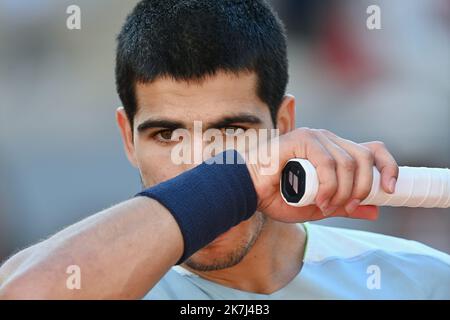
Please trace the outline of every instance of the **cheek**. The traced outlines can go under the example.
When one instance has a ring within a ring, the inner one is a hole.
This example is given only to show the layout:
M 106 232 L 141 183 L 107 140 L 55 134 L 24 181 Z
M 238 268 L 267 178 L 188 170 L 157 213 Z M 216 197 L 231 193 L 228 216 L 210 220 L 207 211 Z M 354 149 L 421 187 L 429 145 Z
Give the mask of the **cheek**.
M 252 237 L 254 229 L 254 223 L 256 223 L 253 216 L 251 219 L 245 221 L 230 229 L 226 232 L 214 240 L 211 244 L 211 246 L 219 246 L 229 248 L 234 248 L 243 242 L 248 242 Z
M 149 187 L 153 185 L 164 181 L 174 177 L 183 172 L 183 168 L 174 164 L 171 160 L 171 156 L 170 148 L 163 148 L 151 147 L 143 148 L 141 145 L 141 148 L 137 148 L 136 153 L 137 164 L 145 186 Z

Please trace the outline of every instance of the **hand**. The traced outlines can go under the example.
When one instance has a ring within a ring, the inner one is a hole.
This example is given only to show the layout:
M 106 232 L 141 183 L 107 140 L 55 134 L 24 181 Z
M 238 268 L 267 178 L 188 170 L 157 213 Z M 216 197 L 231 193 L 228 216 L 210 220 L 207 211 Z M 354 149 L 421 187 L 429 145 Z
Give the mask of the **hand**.
M 377 141 L 358 144 L 349 140 L 344 139 L 326 130 L 320 129 L 299 128 L 279 137 L 279 167 L 275 174 L 269 175 L 263 174 L 262 166 L 258 163 L 254 164 L 247 163 L 258 197 L 258 210 L 276 220 L 286 222 L 300 222 L 318 220 L 328 217 L 344 217 L 373 220 L 378 217 L 378 208 L 374 206 L 363 206 L 359 203 L 367 197 L 370 192 L 372 184 L 373 166 L 377 167 L 381 174 L 381 184 L 385 192 L 393 194 L 398 174 L 398 164 L 382 142 Z M 319 183 L 318 193 L 315 201 L 316 205 L 301 207 L 294 207 L 285 203 L 281 196 L 279 186 L 281 172 L 286 162 L 292 158 L 301 158 L 309 160 L 315 167 L 318 175 Z

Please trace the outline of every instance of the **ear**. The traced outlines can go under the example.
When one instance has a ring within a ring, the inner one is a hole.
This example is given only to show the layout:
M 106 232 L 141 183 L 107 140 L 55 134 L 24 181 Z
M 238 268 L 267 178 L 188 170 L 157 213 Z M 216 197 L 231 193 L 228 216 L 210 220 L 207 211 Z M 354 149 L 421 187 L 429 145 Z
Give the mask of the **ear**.
M 119 107 L 116 111 L 116 119 L 121 135 L 124 146 L 124 149 L 128 159 L 133 166 L 138 168 L 137 161 L 135 155 L 135 150 L 133 138 L 133 134 L 131 126 L 125 111 L 123 107 Z
M 295 97 L 291 95 L 287 94 L 284 97 L 280 107 L 277 114 L 277 127 L 280 131 L 280 134 L 284 134 L 295 129 Z

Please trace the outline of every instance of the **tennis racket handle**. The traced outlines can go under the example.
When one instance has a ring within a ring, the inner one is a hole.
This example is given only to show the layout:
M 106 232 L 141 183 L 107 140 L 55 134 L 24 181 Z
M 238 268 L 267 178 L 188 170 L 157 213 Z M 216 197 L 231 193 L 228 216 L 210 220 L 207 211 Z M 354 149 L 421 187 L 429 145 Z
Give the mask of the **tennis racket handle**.
M 368 197 L 361 202 L 361 205 L 392 206 L 397 207 L 450 208 L 450 170 L 445 168 L 410 167 L 404 166 L 399 168 L 399 174 L 394 193 L 390 194 L 383 191 L 380 181 L 380 174 L 376 167 L 373 168 L 373 178 L 372 187 Z M 281 175 L 280 190 L 284 200 L 289 204 L 293 206 L 304 206 L 313 204 L 317 194 L 319 186 L 318 176 L 314 167 L 308 160 L 302 159 L 290 159 L 286 165 Z

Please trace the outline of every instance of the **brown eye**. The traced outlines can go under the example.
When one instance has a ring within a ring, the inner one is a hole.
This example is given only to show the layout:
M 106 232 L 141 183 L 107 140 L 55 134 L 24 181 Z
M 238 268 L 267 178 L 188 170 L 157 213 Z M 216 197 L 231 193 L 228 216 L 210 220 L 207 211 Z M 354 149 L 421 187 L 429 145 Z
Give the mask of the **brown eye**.
M 156 135 L 157 139 L 161 141 L 167 142 L 171 141 L 173 133 L 173 130 L 165 130 L 158 132 Z
M 226 127 L 222 129 L 223 133 L 227 136 L 237 136 L 243 134 L 245 131 L 246 130 L 240 127 Z

